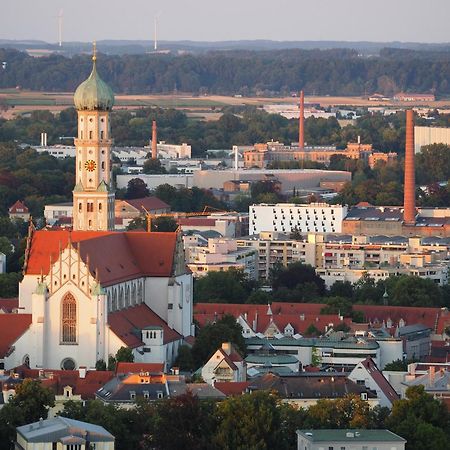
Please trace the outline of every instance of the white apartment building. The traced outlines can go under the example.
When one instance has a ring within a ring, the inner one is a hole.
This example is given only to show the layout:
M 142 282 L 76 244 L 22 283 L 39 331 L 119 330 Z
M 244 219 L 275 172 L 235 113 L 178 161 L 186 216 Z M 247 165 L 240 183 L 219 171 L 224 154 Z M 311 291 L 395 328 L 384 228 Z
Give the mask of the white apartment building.
M 315 244 L 304 241 L 290 239 L 288 235 L 280 232 L 261 232 L 257 235 L 245 237 L 237 240 L 237 246 L 245 248 L 253 248 L 257 251 L 258 265 L 258 278 L 268 280 L 271 270 L 276 264 L 281 264 L 285 267 L 294 262 L 301 262 L 305 264 L 315 265 Z
M 164 141 L 160 141 L 157 145 L 157 149 L 158 157 L 162 158 L 171 159 L 191 159 L 191 146 L 186 143 L 182 143 L 181 145 L 168 144 Z
M 59 159 L 63 159 L 67 157 L 76 157 L 76 146 L 60 145 L 49 146 L 45 145 L 41 145 L 33 148 L 39 153 L 47 153 L 52 156 Z
M 187 265 L 192 272 L 194 277 L 200 277 L 214 271 L 225 271 L 231 268 L 242 270 L 251 279 L 257 279 L 257 253 L 255 249 L 242 248 L 238 248 L 236 241 L 232 239 L 220 238 L 209 238 L 207 247 L 195 244 L 196 240 L 191 240 L 192 236 L 184 236 L 184 242 Z
M 365 274 L 376 281 L 380 280 L 384 280 L 392 276 L 406 275 L 413 276 L 417 276 L 421 278 L 427 278 L 442 286 L 448 283 L 448 265 L 439 263 L 428 265 L 424 267 L 388 267 L 378 268 L 354 269 L 347 267 L 326 269 L 322 268 L 316 268 L 316 273 L 325 281 L 325 285 L 329 288 L 337 281 L 347 281 L 354 283 L 358 281 Z
M 326 203 L 296 204 L 281 203 L 276 204 L 253 204 L 249 208 L 250 219 L 249 230 L 250 235 L 259 233 L 262 231 L 273 231 L 290 232 L 294 230 L 299 230 L 300 232 L 339 233 L 342 231 L 342 222 L 347 213 L 347 206 L 341 205 L 330 205 Z

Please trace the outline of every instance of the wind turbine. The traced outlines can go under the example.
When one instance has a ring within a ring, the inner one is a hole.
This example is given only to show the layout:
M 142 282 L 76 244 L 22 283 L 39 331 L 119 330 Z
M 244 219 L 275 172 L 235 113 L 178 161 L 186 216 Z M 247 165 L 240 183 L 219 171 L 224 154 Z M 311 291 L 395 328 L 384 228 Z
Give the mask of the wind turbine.
M 63 9 L 60 9 L 58 16 L 58 35 L 59 47 L 62 47 L 62 36 L 63 18 Z

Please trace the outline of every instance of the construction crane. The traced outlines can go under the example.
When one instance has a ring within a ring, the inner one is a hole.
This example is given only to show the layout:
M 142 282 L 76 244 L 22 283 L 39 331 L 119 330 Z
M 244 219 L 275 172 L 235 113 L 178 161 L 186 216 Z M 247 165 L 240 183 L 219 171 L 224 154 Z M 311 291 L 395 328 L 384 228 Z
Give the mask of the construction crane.
M 202 212 L 182 212 L 160 213 L 150 213 L 142 204 L 141 207 L 145 212 L 147 228 L 147 232 L 151 232 L 152 219 L 159 217 L 176 217 L 174 218 L 185 217 L 207 216 L 215 212 L 218 213 L 235 213 L 235 211 L 227 211 L 216 208 L 209 206 L 205 206 Z M 180 227 L 176 230 L 178 231 Z

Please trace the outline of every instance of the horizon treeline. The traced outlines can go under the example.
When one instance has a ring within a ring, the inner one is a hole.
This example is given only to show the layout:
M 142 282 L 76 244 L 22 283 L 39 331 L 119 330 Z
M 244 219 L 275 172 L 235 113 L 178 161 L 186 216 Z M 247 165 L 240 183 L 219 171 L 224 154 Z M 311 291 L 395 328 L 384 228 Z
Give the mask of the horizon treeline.
M 375 92 L 391 95 L 399 91 L 433 93 L 439 97 L 450 96 L 450 51 L 422 51 L 386 48 L 380 51 L 380 55 L 368 57 L 359 55 L 354 49 L 307 50 L 297 49 L 262 51 L 213 51 L 201 54 L 187 54 L 179 56 L 170 54 L 120 55 L 99 55 L 99 70 L 103 79 L 110 84 L 115 92 L 126 94 L 184 92 L 199 94 L 284 95 L 303 89 L 309 95 L 368 95 Z M 0 49 L 0 61 L 4 63 L 0 69 L 0 88 L 13 88 L 19 86 L 25 89 L 48 91 L 73 91 L 90 73 L 92 63 L 90 55 L 76 55 L 71 58 L 56 54 L 39 58 L 31 57 L 27 53 L 11 49 Z

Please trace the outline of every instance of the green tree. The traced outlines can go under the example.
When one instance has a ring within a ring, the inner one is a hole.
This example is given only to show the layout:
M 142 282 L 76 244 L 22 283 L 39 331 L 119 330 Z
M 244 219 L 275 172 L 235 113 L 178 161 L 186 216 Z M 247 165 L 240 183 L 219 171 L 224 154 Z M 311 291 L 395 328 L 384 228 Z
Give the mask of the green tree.
M 281 449 L 283 448 L 282 444 L 285 440 L 282 434 L 282 421 L 278 399 L 270 393 L 261 391 L 236 397 L 231 397 L 221 402 L 217 407 L 217 414 L 219 418 L 219 423 L 216 434 L 214 438 L 214 443 L 220 448 L 226 450 L 258 450 Z
M 209 272 L 205 275 L 194 280 L 194 300 L 196 303 L 201 302 L 216 303 L 214 302 L 225 303 L 245 303 L 253 287 L 247 283 L 247 278 L 245 274 L 242 270 L 231 269 L 221 272 Z
M 368 402 L 363 400 L 357 395 L 351 394 L 339 399 L 332 400 L 330 399 L 319 399 L 316 404 L 311 406 L 308 410 L 308 415 L 306 421 L 307 428 L 329 428 L 334 429 L 357 428 L 373 428 L 374 424 L 373 419 Z
M 387 419 L 386 424 L 389 429 L 403 437 L 407 440 L 408 449 L 413 450 L 443 450 L 448 448 L 448 443 L 450 436 L 450 422 L 448 410 L 444 404 L 430 395 L 426 393 L 423 386 L 413 386 L 406 389 L 406 398 L 394 402 L 391 414 Z
M 217 349 L 220 348 L 223 342 L 231 342 L 237 350 L 239 352 L 245 356 L 246 348 L 245 340 L 242 335 L 242 327 L 238 324 L 233 316 L 229 315 L 225 315 L 219 320 L 214 323 L 208 324 L 202 327 L 199 331 L 192 349 L 192 354 L 195 364 L 195 368 L 197 368 L 204 364 Z
M 116 363 L 117 362 L 134 362 L 134 356 L 131 348 L 125 347 L 120 347 L 117 352 L 115 356 Z
M 8 298 L 17 297 L 18 293 L 19 282 L 21 281 L 23 277 L 21 273 L 12 272 L 10 273 L 6 273 L 0 274 L 0 292 L 3 297 Z
M 178 228 L 178 224 L 176 220 L 172 217 L 157 217 L 152 220 L 151 227 L 152 225 L 152 231 L 163 232 L 173 232 L 177 230 Z
M 49 408 L 53 407 L 55 398 L 53 393 L 49 388 L 42 386 L 39 380 L 25 379 L 22 384 L 17 385 L 15 394 L 9 402 L 0 409 L 0 449 L 9 450 L 16 434 L 15 429 L 16 427 L 39 421 L 41 419 L 47 419 Z
M 287 299 L 285 295 L 290 291 L 292 294 L 291 301 L 301 302 L 305 300 L 310 301 L 315 298 L 322 296 L 325 292 L 325 285 L 324 280 L 315 273 L 315 269 L 311 266 L 298 262 L 287 265 L 287 267 L 277 266 L 273 269 L 270 276 L 272 288 L 274 292 L 274 297 Z
M 195 370 L 195 365 L 192 353 L 191 347 L 187 345 L 181 345 L 178 349 L 178 354 L 176 359 L 174 365 L 179 367 L 183 371 L 191 371 Z
M 142 179 L 138 178 L 133 178 L 128 182 L 127 189 L 125 196 L 126 199 L 134 199 L 146 197 L 150 194 L 148 189 L 145 183 Z
M 148 174 L 161 174 L 166 173 L 166 169 L 161 165 L 161 161 L 158 159 L 148 159 L 144 162 L 143 169 L 143 173 Z
M 209 401 L 201 401 L 198 397 L 193 395 L 189 390 L 187 393 L 176 397 L 167 399 L 156 404 L 154 412 L 154 416 L 151 426 L 151 432 L 145 435 L 140 447 L 144 450 L 158 449 L 165 450 L 177 450 L 182 448 L 191 449 L 205 450 L 214 448 L 211 444 L 216 427 L 215 404 Z
M 390 301 L 393 305 L 400 306 L 416 306 L 425 307 L 442 306 L 442 297 L 440 288 L 432 280 L 418 277 L 416 276 L 400 276 L 396 281 L 394 287 L 390 291 Z
M 106 371 L 107 369 L 106 362 L 102 359 L 101 359 L 96 362 L 95 369 L 98 371 Z

